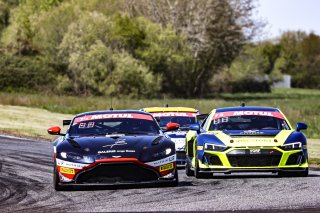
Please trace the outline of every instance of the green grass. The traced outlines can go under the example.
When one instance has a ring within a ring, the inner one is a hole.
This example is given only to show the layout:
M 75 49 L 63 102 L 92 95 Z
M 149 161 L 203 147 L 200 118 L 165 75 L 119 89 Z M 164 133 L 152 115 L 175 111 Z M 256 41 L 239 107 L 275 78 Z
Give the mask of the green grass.
M 294 127 L 297 121 L 308 123 L 309 129 L 305 132 L 308 138 L 320 138 L 320 90 L 302 89 L 276 89 L 269 93 L 256 93 L 220 94 L 214 99 L 169 99 L 165 98 L 161 99 L 142 100 L 126 99 L 113 99 L 113 108 L 118 109 L 138 109 L 151 106 L 162 106 L 167 103 L 171 106 L 182 106 L 191 107 L 199 109 L 203 112 L 210 112 L 213 108 L 231 106 L 237 106 L 244 101 L 247 105 L 262 106 L 268 106 L 280 108 L 285 114 Z M 3 93 L 0 93 L 0 104 L 5 105 L 10 105 L 25 106 L 45 109 L 52 112 L 75 114 L 86 111 L 101 110 L 109 109 L 111 105 L 110 97 L 83 97 L 61 96 L 41 94 Z
M 47 134 L 47 128 L 54 126 L 62 126 L 62 119 L 71 119 L 73 115 L 67 114 L 63 114 L 50 112 L 46 110 L 42 109 L 27 107 L 16 106 L 0 105 L 0 115 L 1 119 L 0 124 L 0 133 L 14 135 L 20 137 L 27 137 L 40 139 L 51 140 L 57 137 L 55 136 L 51 136 Z

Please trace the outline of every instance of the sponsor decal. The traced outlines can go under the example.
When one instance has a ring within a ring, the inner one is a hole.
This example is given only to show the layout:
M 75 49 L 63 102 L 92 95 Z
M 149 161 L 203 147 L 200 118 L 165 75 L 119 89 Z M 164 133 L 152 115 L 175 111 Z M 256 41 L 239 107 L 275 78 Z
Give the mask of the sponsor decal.
M 134 153 L 137 151 L 133 150 L 102 150 L 97 152 L 99 153 L 97 154 L 102 154 L 117 153 Z
M 146 163 L 146 164 L 154 167 L 159 166 L 166 164 L 171 163 L 176 161 L 176 154 L 172 155 L 168 157 L 155 161 Z
M 213 116 L 213 120 L 225 117 L 229 117 L 238 116 L 247 115 L 264 116 L 276 117 L 277 118 L 284 119 L 284 116 L 279 112 L 261 111 L 232 111 L 228 112 L 225 112 L 217 113 Z
M 142 114 L 136 113 L 109 113 L 107 114 L 99 114 L 87 115 L 75 118 L 73 125 L 74 125 L 80 122 L 95 120 L 107 119 L 118 118 L 125 118 L 136 119 L 153 120 L 153 118 L 149 115 Z
M 261 152 L 261 150 L 259 149 L 250 149 L 250 154 L 260 154 Z
M 274 143 L 274 139 L 262 139 L 264 138 L 260 139 L 259 138 L 257 139 L 252 139 L 254 138 L 250 139 L 244 138 L 240 138 L 238 139 L 234 139 L 234 142 L 245 143 L 253 142 L 254 143 Z
M 117 141 L 113 144 L 103 146 L 101 147 L 112 148 L 115 146 L 127 145 L 126 141 L 123 139 L 124 140 L 119 140 Z
M 58 159 L 56 159 L 56 162 L 57 166 L 61 166 L 71 168 L 77 169 L 81 169 L 89 165 L 89 164 L 76 163 L 62 160 Z
M 170 164 L 167 164 L 160 166 L 159 171 L 161 172 L 173 169 L 174 168 L 173 163 L 168 163 Z
M 75 170 L 73 168 L 61 167 L 60 168 L 60 172 L 66 174 L 75 174 Z
M 151 114 L 155 117 L 196 117 L 197 113 L 193 113 L 181 112 L 163 112 L 159 113 L 153 113 Z
M 246 130 L 242 132 L 239 134 L 250 135 L 255 135 L 264 134 L 264 133 L 257 130 Z
M 203 150 L 203 146 L 197 146 L 197 150 Z

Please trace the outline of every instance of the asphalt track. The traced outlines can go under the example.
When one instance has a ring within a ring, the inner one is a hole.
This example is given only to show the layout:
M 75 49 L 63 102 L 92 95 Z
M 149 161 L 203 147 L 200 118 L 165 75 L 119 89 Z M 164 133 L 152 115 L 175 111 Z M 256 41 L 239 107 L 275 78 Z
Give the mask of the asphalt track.
M 136 212 L 149 211 L 209 211 L 280 212 L 320 212 L 320 171 L 311 171 L 308 178 L 279 178 L 275 175 L 269 174 L 220 175 L 210 179 L 198 180 L 192 177 L 186 177 L 183 170 L 179 170 L 180 186 L 171 188 L 147 187 L 140 186 L 130 187 L 88 188 L 72 191 L 56 192 L 52 186 L 52 170 L 53 148 L 51 143 L 31 141 L 0 137 L 0 212 L 63 212 L 67 211 L 71 212 L 124 211 L 132 211 Z

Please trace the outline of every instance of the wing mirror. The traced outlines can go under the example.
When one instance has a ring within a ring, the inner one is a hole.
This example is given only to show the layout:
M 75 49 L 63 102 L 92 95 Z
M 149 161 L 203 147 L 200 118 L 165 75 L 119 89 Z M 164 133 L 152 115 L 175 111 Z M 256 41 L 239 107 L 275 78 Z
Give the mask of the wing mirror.
M 169 131 L 178 130 L 180 126 L 180 124 L 176 123 L 167 123 L 166 128 L 165 132 L 166 131 Z
M 194 131 L 196 131 L 198 134 L 200 131 L 200 126 L 197 122 L 196 124 L 193 124 L 189 126 L 189 130 Z
M 298 131 L 303 130 L 304 130 L 308 128 L 307 124 L 298 122 L 296 126 L 296 131 L 300 132 Z
M 47 131 L 50 135 L 66 135 L 61 133 L 61 128 L 58 126 L 55 126 L 48 128 Z

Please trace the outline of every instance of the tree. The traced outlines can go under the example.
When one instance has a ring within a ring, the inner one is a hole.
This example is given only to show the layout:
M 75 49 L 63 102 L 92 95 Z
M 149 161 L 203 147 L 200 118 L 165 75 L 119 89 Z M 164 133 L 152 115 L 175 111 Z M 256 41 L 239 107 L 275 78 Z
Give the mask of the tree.
M 140 0 L 132 0 L 128 2 L 126 10 L 133 16 L 137 16 L 142 15 L 149 18 L 154 21 L 160 23 L 164 26 L 172 25 L 176 32 L 186 35 L 188 43 L 191 47 L 193 60 L 191 68 L 191 73 L 181 73 L 181 75 L 187 75 L 194 80 L 187 83 L 191 84 L 190 89 L 186 92 L 186 96 L 198 96 L 204 94 L 206 88 L 210 79 L 222 67 L 231 63 L 233 59 L 237 56 L 244 42 L 253 35 L 256 24 L 250 16 L 254 6 L 251 0 L 228 0 L 224 1 L 206 0 L 190 0 L 186 3 L 185 1 L 173 0 L 146 1 Z

